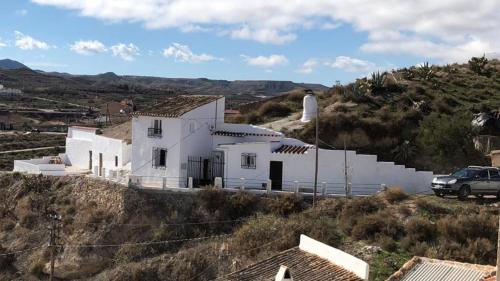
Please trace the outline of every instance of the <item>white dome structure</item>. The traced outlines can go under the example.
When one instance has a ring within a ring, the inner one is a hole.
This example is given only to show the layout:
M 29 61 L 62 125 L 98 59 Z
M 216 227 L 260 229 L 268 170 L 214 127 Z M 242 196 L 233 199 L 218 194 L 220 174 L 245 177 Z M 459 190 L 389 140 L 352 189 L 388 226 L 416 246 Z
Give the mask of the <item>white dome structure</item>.
M 315 118 L 316 118 L 316 114 L 317 110 L 318 107 L 317 102 L 315 95 L 311 94 L 308 94 L 304 97 L 303 102 L 303 114 L 301 120 L 303 122 L 308 122 Z

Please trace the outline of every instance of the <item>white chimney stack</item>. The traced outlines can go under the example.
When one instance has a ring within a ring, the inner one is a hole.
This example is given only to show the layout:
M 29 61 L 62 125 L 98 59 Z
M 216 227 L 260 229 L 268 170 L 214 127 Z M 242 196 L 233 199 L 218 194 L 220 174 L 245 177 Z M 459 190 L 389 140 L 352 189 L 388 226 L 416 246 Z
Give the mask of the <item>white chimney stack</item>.
M 316 118 L 316 112 L 318 109 L 317 101 L 315 95 L 311 93 L 309 93 L 304 97 L 303 102 L 303 114 L 301 120 L 303 122 L 308 122 L 315 118 Z
M 293 281 L 293 279 L 290 271 L 289 268 L 283 265 L 281 265 L 279 270 L 275 278 L 275 281 Z

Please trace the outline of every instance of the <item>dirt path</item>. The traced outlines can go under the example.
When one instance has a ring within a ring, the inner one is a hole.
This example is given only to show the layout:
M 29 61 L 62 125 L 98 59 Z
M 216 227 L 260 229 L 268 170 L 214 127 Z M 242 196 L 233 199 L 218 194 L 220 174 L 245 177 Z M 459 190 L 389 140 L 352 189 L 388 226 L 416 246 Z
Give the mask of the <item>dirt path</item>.
M 303 128 L 305 124 L 300 121 L 300 118 L 302 114 L 299 112 L 298 113 L 294 113 L 291 115 L 282 119 L 281 119 L 267 123 L 260 125 L 260 126 L 271 129 L 277 131 L 281 131 L 284 127 L 288 130 L 294 130 Z

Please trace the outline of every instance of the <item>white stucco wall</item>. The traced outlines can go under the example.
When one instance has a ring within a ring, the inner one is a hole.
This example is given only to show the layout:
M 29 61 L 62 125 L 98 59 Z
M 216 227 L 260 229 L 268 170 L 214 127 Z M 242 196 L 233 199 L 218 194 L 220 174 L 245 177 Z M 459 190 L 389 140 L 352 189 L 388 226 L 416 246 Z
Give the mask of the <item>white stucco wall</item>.
M 104 176 L 109 176 L 109 171 L 123 169 L 130 161 L 131 145 L 127 145 L 125 141 L 118 139 L 111 138 L 95 134 L 95 130 L 83 129 L 77 128 L 70 128 L 66 140 L 66 156 L 67 164 L 80 169 L 84 170 L 89 168 L 89 151 L 92 151 L 92 167 L 91 172 L 95 174 L 98 170 L 99 160 L 99 154 L 102 153 Z M 118 166 L 115 165 L 115 156 L 118 156 Z
M 305 154 L 271 153 L 282 144 L 278 143 L 262 142 L 259 143 L 242 143 L 219 145 L 220 150 L 224 151 L 226 164 L 225 173 L 227 187 L 237 187 L 242 184 L 240 178 L 245 178 L 245 186 L 256 188 L 262 187 L 269 177 L 270 161 L 283 161 L 283 190 L 293 191 L 295 187 L 312 189 L 314 185 L 315 149 L 311 147 Z M 351 184 L 353 195 L 364 194 L 373 194 L 380 190 L 381 185 L 384 184 L 389 187 L 396 186 L 403 188 L 406 192 L 413 193 L 423 190 L 428 190 L 433 176 L 432 172 L 417 172 L 413 169 L 406 168 L 402 165 L 396 165 L 392 162 L 376 162 L 376 156 L 357 154 L 353 151 L 347 151 L 348 180 Z M 327 188 L 327 194 L 343 194 L 345 181 L 344 168 L 344 150 L 330 150 L 320 149 L 319 153 L 318 178 L 318 188 L 322 187 L 324 182 Z M 256 169 L 246 169 L 241 167 L 241 153 L 255 153 L 257 162 Z
M 162 181 L 162 177 L 168 177 L 168 186 L 180 186 L 179 182 L 180 164 L 181 130 L 182 120 L 174 118 L 166 118 L 142 116 L 132 118 L 132 156 L 131 175 L 140 176 L 145 184 L 149 183 L 154 184 Z M 166 168 L 153 168 L 152 157 L 154 147 L 167 149 Z M 162 119 L 162 137 L 148 137 L 148 128 L 151 128 L 155 119 Z

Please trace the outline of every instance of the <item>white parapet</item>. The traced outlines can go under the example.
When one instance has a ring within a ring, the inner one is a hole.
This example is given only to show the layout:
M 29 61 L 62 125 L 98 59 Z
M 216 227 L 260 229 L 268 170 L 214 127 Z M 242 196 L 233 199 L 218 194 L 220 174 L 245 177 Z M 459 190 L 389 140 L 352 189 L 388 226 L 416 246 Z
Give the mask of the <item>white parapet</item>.
M 338 249 L 335 248 L 315 240 L 305 235 L 301 235 L 300 240 L 299 249 L 306 252 L 316 255 L 333 263 L 355 274 L 359 277 L 364 280 L 368 280 L 369 274 L 369 266 L 366 262 Z

